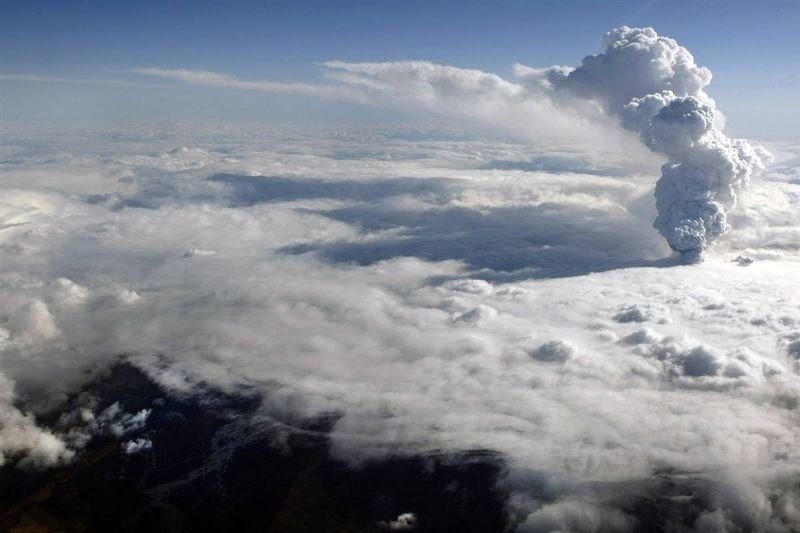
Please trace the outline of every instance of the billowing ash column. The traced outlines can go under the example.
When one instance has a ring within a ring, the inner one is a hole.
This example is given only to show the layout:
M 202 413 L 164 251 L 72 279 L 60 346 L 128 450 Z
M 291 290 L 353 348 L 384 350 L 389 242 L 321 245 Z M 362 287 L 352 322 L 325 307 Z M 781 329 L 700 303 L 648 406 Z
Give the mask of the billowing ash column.
M 725 213 L 736 206 L 738 192 L 747 185 L 752 175 L 763 169 L 769 154 L 762 148 L 739 139 L 732 139 L 723 134 L 715 102 L 703 91 L 713 78 L 709 69 L 697 66 L 691 53 L 671 38 L 660 36 L 651 28 L 620 27 L 606 34 L 604 38 L 605 53 L 584 58 L 580 67 L 573 69 L 553 68 L 546 71 L 553 88 L 597 101 L 607 113 L 617 116 L 622 126 L 639 134 L 643 142 L 654 151 L 665 154 L 668 158 L 655 189 L 657 216 L 654 226 L 687 261 L 699 261 L 707 246 L 730 229 Z

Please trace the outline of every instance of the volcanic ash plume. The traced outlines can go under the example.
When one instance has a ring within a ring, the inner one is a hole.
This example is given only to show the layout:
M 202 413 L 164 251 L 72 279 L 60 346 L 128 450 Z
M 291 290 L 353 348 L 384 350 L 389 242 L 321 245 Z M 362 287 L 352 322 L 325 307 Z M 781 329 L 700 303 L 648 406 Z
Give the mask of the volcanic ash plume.
M 671 38 L 660 36 L 651 28 L 620 27 L 606 34 L 604 38 L 605 53 L 584 58 L 580 67 L 571 70 L 558 67 L 549 68 L 546 74 L 553 88 L 597 101 L 607 113 L 618 117 L 622 126 L 638 133 L 648 148 L 668 156 L 654 193 L 658 215 L 653 225 L 667 240 L 670 246 L 690 261 L 699 261 L 706 247 L 730 229 L 725 213 L 736 206 L 738 192 L 747 185 L 751 176 L 764 168 L 765 161 L 770 157 L 767 151 L 744 140 L 728 138 L 721 130 L 721 120 L 714 101 L 703 91 L 713 78 L 708 68 L 697 66 L 691 53 Z

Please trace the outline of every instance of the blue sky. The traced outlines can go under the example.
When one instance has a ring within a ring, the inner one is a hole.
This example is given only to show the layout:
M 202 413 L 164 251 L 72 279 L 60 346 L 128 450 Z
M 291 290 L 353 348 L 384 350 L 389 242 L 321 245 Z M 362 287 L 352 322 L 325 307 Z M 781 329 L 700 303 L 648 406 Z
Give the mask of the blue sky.
M 692 51 L 698 62 L 714 71 L 715 79 L 709 90 L 729 117 L 729 127 L 737 133 L 779 137 L 792 134 L 800 117 L 795 96 L 800 93 L 800 1 L 752 2 L 735 0 L 726 2 L 466 1 L 375 1 L 169 2 L 50 2 L 30 1 L 0 1 L 0 73 L 70 78 L 105 78 L 156 83 L 125 71 L 141 67 L 179 68 L 216 71 L 246 79 L 289 81 L 317 81 L 320 75 L 316 63 L 324 60 L 369 61 L 420 59 L 489 71 L 506 77 L 515 61 L 535 66 L 578 63 L 585 54 L 599 52 L 601 34 L 618 25 L 653 25 L 660 34 L 670 35 Z M 291 122 L 353 120 L 394 120 L 402 118 L 393 112 L 291 96 L 192 86 L 167 87 L 111 86 L 97 83 L 29 82 L 0 80 L 0 119 L 8 121 L 43 120 L 247 120 Z

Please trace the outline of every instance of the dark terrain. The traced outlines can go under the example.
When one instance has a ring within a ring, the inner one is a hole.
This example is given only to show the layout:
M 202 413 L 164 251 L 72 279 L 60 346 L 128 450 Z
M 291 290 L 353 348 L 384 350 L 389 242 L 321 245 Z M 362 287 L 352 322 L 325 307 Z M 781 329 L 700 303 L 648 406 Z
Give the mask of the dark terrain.
M 82 397 L 95 397 L 97 413 L 118 401 L 129 414 L 144 409 L 152 410 L 145 426 L 121 437 L 99 432 L 68 466 L 36 472 L 9 464 L 0 469 L 0 532 L 205 532 L 228 531 L 359 533 L 390 531 L 481 533 L 513 531 L 526 518 L 508 507 L 510 484 L 542 503 L 559 500 L 534 472 L 526 482 L 508 472 L 502 456 L 486 451 L 418 456 L 398 455 L 353 466 L 332 457 L 328 433 L 337 416 L 332 415 L 289 425 L 259 416 L 260 399 L 250 395 L 233 396 L 206 389 L 185 397 L 167 393 L 135 367 L 122 362 L 98 378 L 83 391 Z M 585 484 L 589 493 L 605 495 L 609 503 L 631 518 L 634 531 L 694 532 L 694 524 L 704 511 L 714 508 L 715 488 L 707 479 L 688 473 L 663 471 L 646 480 L 618 484 Z M 152 440 L 152 449 L 129 455 L 123 454 L 123 443 L 140 437 Z M 392 523 L 403 513 L 414 513 L 417 523 L 404 528 Z M 59 412 L 39 421 L 58 428 Z M 731 516 L 733 523 L 742 519 L 742 531 L 749 531 L 746 517 Z M 64 411 L 74 411 L 79 396 Z
M 496 482 L 505 469 L 498 455 L 484 452 L 426 457 L 392 457 L 355 468 L 330 457 L 327 433 L 331 419 L 313 420 L 294 428 L 274 423 L 250 422 L 260 402 L 252 397 L 233 397 L 210 391 L 187 398 L 167 395 L 140 371 L 129 364 L 119 364 L 83 391 L 97 398 L 100 410 L 118 400 L 128 413 L 148 408 L 153 410 L 144 429 L 120 438 L 107 435 L 96 436 L 71 464 L 37 473 L 7 465 L 0 472 L 0 531 L 28 532 L 39 531 L 176 531 L 365 532 L 390 530 L 390 523 L 403 513 L 412 512 L 417 516 L 416 532 L 487 532 L 508 530 L 504 493 Z M 121 444 L 130 439 L 146 437 L 152 441 L 153 449 L 131 455 L 122 454 Z

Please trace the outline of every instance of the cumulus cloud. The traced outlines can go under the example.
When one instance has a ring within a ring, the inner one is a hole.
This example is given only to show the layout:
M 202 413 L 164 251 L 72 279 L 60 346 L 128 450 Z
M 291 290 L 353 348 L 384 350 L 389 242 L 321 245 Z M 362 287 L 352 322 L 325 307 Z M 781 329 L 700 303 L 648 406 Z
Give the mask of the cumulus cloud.
M 153 448 L 153 444 L 151 440 L 144 438 L 137 438 L 123 443 L 122 448 L 122 452 L 126 455 L 133 455 L 145 452 Z
M 529 352 L 532 357 L 537 360 L 547 362 L 564 362 L 576 353 L 576 349 L 570 342 L 556 340 L 545 342 Z
M 412 531 L 418 528 L 419 522 L 415 514 L 410 512 L 402 513 L 394 520 L 386 522 L 380 522 L 379 525 L 382 529 L 390 531 Z
M 543 533 L 557 531 L 595 532 L 622 532 L 634 530 L 635 522 L 632 518 L 614 507 L 582 501 L 569 500 L 546 505 L 530 514 L 519 528 L 520 532 Z
M 132 432 L 142 429 L 144 427 L 151 412 L 151 409 L 144 409 L 134 413 L 126 413 L 117 401 L 103 411 L 94 419 L 93 424 L 95 431 L 104 432 L 120 437 Z
M 753 175 L 764 170 L 769 154 L 761 147 L 739 139 L 730 139 L 721 132 L 722 122 L 713 100 L 703 91 L 713 77 L 707 68 L 696 65 L 691 53 L 671 38 L 660 36 L 651 28 L 631 28 L 622 26 L 607 33 L 604 38 L 605 52 L 584 58 L 581 65 L 573 70 L 551 69 L 542 73 L 556 90 L 563 90 L 598 102 L 608 113 L 618 116 L 624 127 L 638 133 L 648 147 L 667 156 L 655 193 L 658 216 L 653 224 L 673 248 L 691 261 L 700 259 L 707 246 L 729 230 L 726 212 L 736 206 L 738 193 L 746 186 Z
M 0 373 L 0 467 L 10 461 L 18 460 L 21 465 L 36 468 L 54 466 L 70 460 L 73 455 L 73 451 L 69 449 L 63 440 L 59 438 L 50 431 L 37 425 L 33 416 L 19 411 L 13 404 L 15 397 L 13 384 Z

